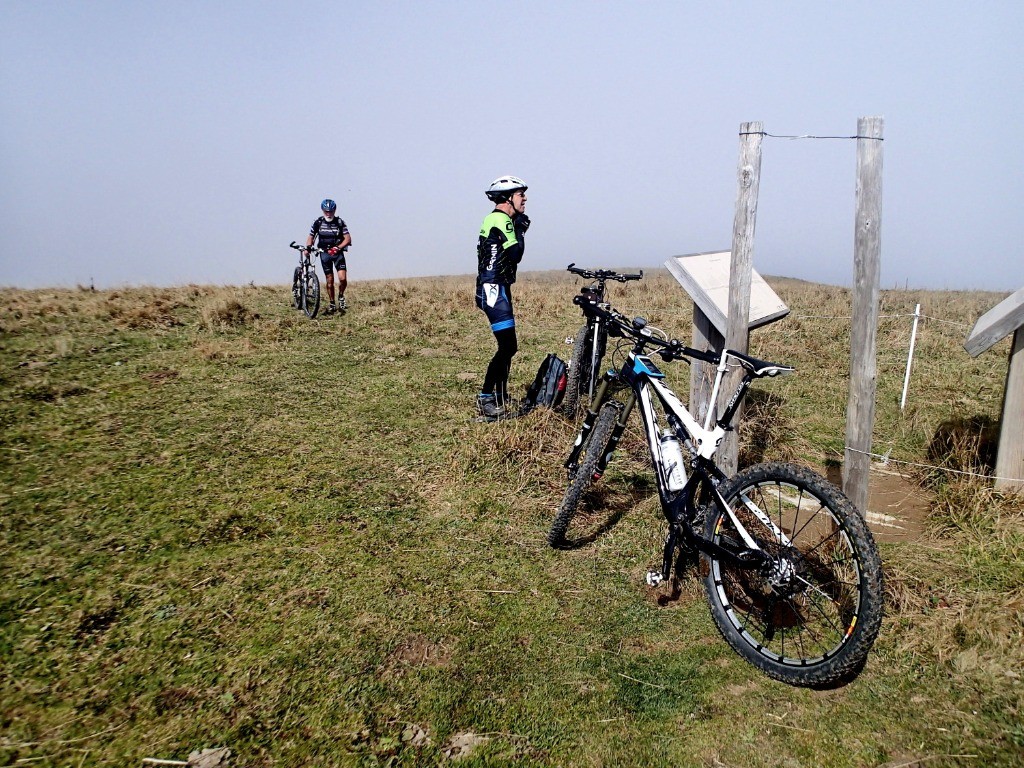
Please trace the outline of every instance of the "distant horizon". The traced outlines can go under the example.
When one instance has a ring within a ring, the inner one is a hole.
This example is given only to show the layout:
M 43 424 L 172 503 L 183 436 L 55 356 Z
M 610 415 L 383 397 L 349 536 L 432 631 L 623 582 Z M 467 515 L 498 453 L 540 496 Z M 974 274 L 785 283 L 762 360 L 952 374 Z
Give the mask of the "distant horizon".
M 230 289 L 252 287 L 267 288 L 280 287 L 284 295 L 288 295 L 289 284 L 287 280 L 276 282 L 263 282 L 254 280 L 242 283 L 189 282 L 161 284 L 128 282 L 114 285 L 96 286 L 89 284 L 77 283 L 73 285 L 62 284 L 28 287 L 13 285 L 0 285 L 0 291 L 22 291 L 27 292 L 91 290 L 97 292 L 124 290 L 155 290 L 193 287 Z M 465 278 L 469 287 L 476 278 L 475 271 L 425 275 L 361 278 L 349 276 L 349 286 L 365 283 Z M 910 285 L 894 285 L 888 286 L 883 283 L 879 285 L 881 291 L 912 291 L 930 293 L 990 293 L 1000 295 L 1009 295 L 1020 289 L 958 288 L 932 288 Z M 852 290 L 852 286 L 784 275 L 761 274 L 766 281 L 785 280 L 844 290 Z M 655 271 L 671 274 L 664 264 L 653 266 L 601 263 L 602 268 L 622 270 L 640 268 L 646 272 Z M 565 269 L 545 268 L 541 269 L 519 269 L 520 277 L 531 275 L 564 275 L 567 279 L 584 280 L 566 273 Z M 591 265 L 578 264 L 597 269 L 597 264 Z

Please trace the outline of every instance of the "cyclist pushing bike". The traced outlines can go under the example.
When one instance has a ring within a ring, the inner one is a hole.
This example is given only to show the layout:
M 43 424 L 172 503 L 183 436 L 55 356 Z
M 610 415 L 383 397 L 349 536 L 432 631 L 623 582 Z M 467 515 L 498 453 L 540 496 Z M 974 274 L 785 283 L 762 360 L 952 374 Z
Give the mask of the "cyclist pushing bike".
M 348 307 L 344 296 L 347 285 L 347 269 L 345 252 L 351 243 L 351 237 L 346 224 L 336 213 L 337 205 L 333 199 L 324 199 L 321 204 L 322 215 L 313 222 L 306 243 L 307 248 L 311 248 L 316 240 L 323 251 L 320 255 L 329 302 L 325 315 L 339 310 L 343 311 Z M 338 302 L 335 306 L 335 289 L 334 274 L 337 270 L 337 288 Z
M 480 230 L 477 249 L 478 261 L 475 302 L 487 317 L 498 347 L 488 366 L 481 391 L 477 397 L 477 405 L 480 415 L 491 420 L 506 415 L 509 405 L 507 386 L 512 359 L 518 350 L 511 286 L 516 281 L 516 272 L 524 252 L 524 235 L 531 222 L 525 213 L 527 184 L 518 177 L 507 175 L 494 180 L 484 194 L 496 205 L 484 219 Z

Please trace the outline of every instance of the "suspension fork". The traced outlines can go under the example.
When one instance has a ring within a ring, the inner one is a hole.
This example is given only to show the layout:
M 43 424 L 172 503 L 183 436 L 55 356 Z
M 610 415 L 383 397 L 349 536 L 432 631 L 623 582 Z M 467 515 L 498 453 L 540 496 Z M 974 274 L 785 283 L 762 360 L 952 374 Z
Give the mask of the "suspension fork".
M 607 448 L 601 456 L 595 471 L 595 475 L 599 477 L 603 474 L 619 442 L 627 421 L 628 417 L 636 402 L 636 395 L 633 393 L 622 410 L 614 426 Z
M 600 407 L 604 401 L 610 377 L 606 375 L 600 385 L 586 412 L 580 431 L 564 464 L 567 469 L 573 469 L 577 464 L 579 455 L 587 441 L 596 421 Z
M 602 378 L 596 394 L 586 413 L 580 432 L 564 464 L 566 468 L 571 470 L 577 466 L 579 456 L 588 440 L 598 417 L 600 409 L 604 405 L 610 384 L 617 379 L 617 375 L 609 371 Z M 627 419 L 636 401 L 635 392 L 627 402 L 617 420 L 612 432 L 607 449 L 600 458 L 595 474 L 599 476 L 603 473 L 623 433 Z

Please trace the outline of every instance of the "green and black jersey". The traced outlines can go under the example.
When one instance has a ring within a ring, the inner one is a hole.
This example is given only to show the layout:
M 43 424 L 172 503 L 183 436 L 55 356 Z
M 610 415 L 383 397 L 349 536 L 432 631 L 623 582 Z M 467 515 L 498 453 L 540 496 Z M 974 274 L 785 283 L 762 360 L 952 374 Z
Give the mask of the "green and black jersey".
M 510 285 L 515 282 L 517 267 L 523 256 L 524 246 L 522 233 L 518 232 L 512 218 L 502 211 L 494 210 L 486 216 L 481 227 L 478 244 L 478 285 L 487 284 Z

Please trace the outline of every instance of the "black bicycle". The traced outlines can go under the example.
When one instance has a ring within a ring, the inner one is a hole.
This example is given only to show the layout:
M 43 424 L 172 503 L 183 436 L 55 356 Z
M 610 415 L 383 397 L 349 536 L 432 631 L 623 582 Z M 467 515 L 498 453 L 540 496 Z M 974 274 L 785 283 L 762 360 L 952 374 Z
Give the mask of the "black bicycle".
M 299 251 L 299 265 L 294 269 L 292 286 L 293 302 L 293 307 L 301 310 L 311 319 L 315 318 L 319 310 L 320 302 L 320 283 L 311 259 L 311 254 L 319 255 L 324 250 L 320 248 L 303 246 L 293 241 L 288 246 Z
M 574 300 L 588 317 L 603 319 L 610 335 L 621 337 L 631 346 L 619 370 L 605 373 L 566 462 L 569 484 L 548 535 L 549 544 L 564 549 L 592 541 L 609 523 L 585 509 L 587 489 L 603 475 L 635 405 L 639 404 L 662 509 L 668 524 L 660 570 L 649 571 L 646 581 L 652 588 L 683 570 L 699 551 L 704 569 L 704 586 L 711 614 L 722 636 L 740 656 L 770 676 L 791 685 L 821 687 L 847 681 L 860 670 L 879 631 L 883 612 L 883 578 L 879 553 L 863 518 L 842 491 L 809 469 L 789 463 L 758 463 L 729 478 L 714 463 L 714 456 L 752 380 L 793 372 L 791 367 L 764 361 L 727 349 L 720 353 L 692 349 L 648 326 L 643 318 L 630 320 L 607 306 L 578 295 Z M 717 421 L 712 407 L 701 426 L 664 382 L 664 375 L 645 352 L 649 347 L 665 361 L 698 359 L 718 367 L 710 402 L 714 404 L 728 368 L 738 366 L 744 371 L 742 379 Z
M 581 400 L 590 402 L 595 394 L 601 374 L 601 365 L 607 346 L 607 333 L 603 319 L 587 317 L 586 321 L 576 334 L 568 367 L 565 393 L 562 404 L 562 412 L 570 417 L 575 416 Z M 579 294 L 600 304 L 605 301 L 606 281 L 613 280 L 623 283 L 643 279 L 643 272 L 632 274 L 620 273 L 610 270 L 588 270 L 575 267 L 575 263 L 571 263 L 566 269 L 570 272 L 595 282 L 582 288 Z

